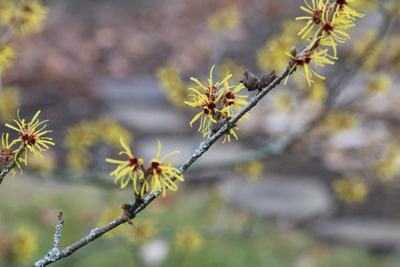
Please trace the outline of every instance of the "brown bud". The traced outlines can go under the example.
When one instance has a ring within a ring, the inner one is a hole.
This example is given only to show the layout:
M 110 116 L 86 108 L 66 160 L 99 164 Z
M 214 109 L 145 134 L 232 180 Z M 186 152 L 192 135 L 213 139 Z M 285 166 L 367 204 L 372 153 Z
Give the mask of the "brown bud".
M 244 76 L 242 80 L 240 80 L 240 83 L 244 83 L 242 84 L 249 90 L 247 91 L 252 91 L 257 89 L 260 90 L 261 88 L 258 77 L 252 73 L 248 71 L 245 71 L 243 75 Z
M 261 88 L 263 88 L 269 85 L 277 76 L 275 71 L 274 70 L 272 71 L 268 74 L 264 74 L 261 78 L 260 84 Z
M 297 51 L 296 47 L 293 46 L 290 50 L 290 54 L 294 57 L 298 56 L 297 55 Z

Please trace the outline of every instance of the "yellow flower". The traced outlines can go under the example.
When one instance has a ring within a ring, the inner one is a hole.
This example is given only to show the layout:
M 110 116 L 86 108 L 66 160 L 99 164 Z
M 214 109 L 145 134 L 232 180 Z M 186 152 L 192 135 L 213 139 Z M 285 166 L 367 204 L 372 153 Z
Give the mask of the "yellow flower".
M 0 73 L 1 75 L 4 71 L 12 66 L 16 57 L 16 53 L 13 47 L 9 46 L 10 45 L 6 45 L 2 47 L 0 51 Z
M 327 54 L 328 50 L 329 49 L 319 50 L 320 51 L 312 50 L 313 51 L 307 50 L 302 54 L 295 56 L 288 53 L 286 55 L 290 57 L 292 61 L 291 63 L 292 65 L 289 73 L 295 72 L 295 81 L 297 78 L 299 68 L 304 75 L 308 85 L 310 87 L 313 81 L 312 78 L 313 74 L 324 81 L 325 77 L 318 73 L 310 66 L 311 61 L 314 66 L 322 67 L 326 64 L 335 64 L 330 58 L 335 59 L 335 58 Z M 289 75 L 285 79 L 285 83 L 286 85 Z
M 40 111 L 37 111 L 31 120 L 32 121 L 27 122 L 19 117 L 19 110 L 18 112 L 18 120 L 14 120 L 16 126 L 15 126 L 6 122 L 5 126 L 13 130 L 17 131 L 19 135 L 19 139 L 15 139 L 11 144 L 12 145 L 16 143 L 22 143 L 25 148 L 24 157 L 24 161 L 27 165 L 27 154 L 28 150 L 33 153 L 33 156 L 43 158 L 41 152 L 45 151 L 49 149 L 49 145 L 55 145 L 52 138 L 44 136 L 53 131 L 49 130 L 44 130 L 47 126 L 46 122 L 49 120 L 40 121 L 38 118 Z
M 336 4 L 339 8 L 339 11 L 344 13 L 349 19 L 353 19 L 353 21 L 355 17 L 362 18 L 366 15 L 362 14 L 361 14 L 356 11 L 350 7 L 349 7 L 348 3 L 350 3 L 354 1 L 352 0 L 336 0 Z M 366 0 L 362 1 L 365 2 L 365 1 Z M 357 0 L 356 2 L 358 2 Z
M 326 5 L 329 0 L 312 0 L 312 4 L 310 5 L 307 0 L 304 0 L 306 7 L 302 6 L 299 8 L 302 10 L 310 15 L 311 16 L 301 16 L 296 18 L 296 20 L 308 20 L 306 25 L 302 28 L 298 34 L 299 35 L 301 35 L 302 39 L 305 39 L 314 28 L 318 27 L 318 30 L 321 26 L 322 18 L 322 14 L 329 11 L 329 9 Z
M 352 177 L 347 177 L 339 179 L 333 182 L 333 188 L 339 199 L 346 203 L 350 204 L 363 202 L 366 198 L 368 194 L 368 188 L 366 184 L 362 182 L 360 178 L 351 176 Z
M 234 131 L 236 130 L 240 129 L 239 128 L 235 126 L 236 127 L 231 128 L 228 132 L 225 133 L 224 138 L 222 142 L 222 143 L 226 143 L 224 142 L 228 141 L 228 144 L 231 140 L 231 136 L 232 136 L 236 139 L 234 140 L 238 140 L 238 137 L 236 132 Z
M 243 89 L 245 89 L 245 86 L 241 83 L 240 83 L 236 86 L 230 86 L 227 80 L 225 80 L 224 83 L 223 92 L 223 96 L 221 100 L 223 102 L 224 106 L 221 112 L 224 113 L 226 112 L 226 117 L 231 117 L 242 109 L 242 107 L 248 104 L 247 100 L 244 99 L 248 98 L 248 95 L 240 95 L 239 92 Z
M 150 189 L 154 194 L 158 194 L 161 191 L 164 197 L 166 194 L 166 190 L 169 189 L 176 191 L 178 187 L 175 182 L 175 180 L 184 181 L 184 177 L 180 172 L 178 168 L 172 166 L 171 163 L 165 164 L 164 161 L 169 157 L 175 154 L 181 153 L 178 151 L 174 151 L 167 154 L 163 158 L 159 159 L 162 147 L 161 142 L 157 139 L 158 147 L 156 155 L 150 162 L 147 172 L 149 175 L 151 180 L 149 188 L 146 181 L 146 187 L 144 192 L 142 192 L 142 195 Z
M 23 4 L 19 6 L 17 6 L 18 10 L 16 10 L 13 19 L 14 25 L 18 31 L 22 35 L 26 35 L 40 31 L 42 27 L 42 21 L 46 18 L 47 14 L 47 8 L 42 5 L 39 1 L 30 1 Z
M 191 252 L 198 250 L 202 246 L 203 242 L 203 238 L 202 237 L 197 231 L 187 229 L 181 231 L 176 234 L 175 241 L 177 247 L 184 251 Z
M 139 194 L 139 190 L 142 190 L 145 188 L 139 184 L 144 181 L 143 163 L 143 159 L 134 156 L 129 146 L 125 142 L 124 138 L 120 138 L 120 143 L 124 150 L 119 153 L 119 155 L 126 155 L 128 158 L 124 160 L 119 160 L 107 158 L 106 162 L 113 164 L 117 164 L 118 165 L 116 169 L 110 173 L 110 176 L 115 176 L 114 183 L 120 182 L 120 188 L 125 188 L 131 180 L 133 183 L 133 187 L 136 194 Z M 143 196 L 143 191 L 141 193 Z
M 175 182 L 175 180 L 185 181 L 178 168 L 172 166 L 171 163 L 164 164 L 164 161 L 171 155 L 179 153 L 179 151 L 174 151 L 168 154 L 161 159 L 159 159 L 162 147 L 160 142 L 158 139 L 158 147 L 156 155 L 150 162 L 148 168 L 143 167 L 143 159 L 134 156 L 129 147 L 121 137 L 120 142 L 125 151 L 119 152 L 129 157 L 125 160 L 119 160 L 107 158 L 106 162 L 118 165 L 116 169 L 109 174 L 115 177 L 115 183 L 120 180 L 121 188 L 125 188 L 130 181 L 132 181 L 135 194 L 143 197 L 151 191 L 155 194 L 162 192 L 164 197 L 166 194 L 166 189 L 170 189 L 176 191 L 178 187 Z
M 223 95 L 222 90 L 219 90 L 219 86 L 223 85 L 231 76 L 230 74 L 227 74 L 225 78 L 220 82 L 213 83 L 213 70 L 215 66 L 211 66 L 210 75 L 208 81 L 209 85 L 207 86 L 202 83 L 197 79 L 192 77 L 191 80 L 197 84 L 199 88 L 188 88 L 193 93 L 188 96 L 192 98 L 192 101 L 185 101 L 184 103 L 192 107 L 200 107 L 201 111 L 197 113 L 189 123 L 191 127 L 196 121 L 200 119 L 200 125 L 198 131 L 202 133 L 203 137 L 207 136 L 208 132 L 217 122 L 216 118 L 220 113 L 222 111 L 217 108 L 217 102 L 221 99 Z
M 234 86 L 229 85 L 229 79 L 233 76 L 229 73 L 226 73 L 222 81 L 214 83 L 213 80 L 212 73 L 215 66 L 212 66 L 210 71 L 209 86 L 206 86 L 196 79 L 195 78 L 191 78 L 198 86 L 198 88 L 188 88 L 193 93 L 189 95 L 192 99 L 192 102 L 185 101 L 186 104 L 192 107 L 200 107 L 201 111 L 196 114 L 190 122 L 191 127 L 196 120 L 200 120 L 200 125 L 198 131 L 202 133 L 203 137 L 205 137 L 220 129 L 221 126 L 243 108 L 248 103 L 246 99 L 248 95 L 241 95 L 240 91 L 246 87 L 241 83 Z M 233 127 L 232 129 L 228 130 L 223 141 L 230 141 L 232 136 L 236 139 L 238 139 L 237 134 L 234 132 L 239 128 Z M 249 117 L 245 115 L 243 119 Z
M 350 39 L 350 35 L 343 30 L 345 30 L 354 27 L 355 25 L 352 19 L 348 17 L 346 13 L 339 11 L 340 7 L 338 6 L 332 18 L 329 18 L 329 13 L 323 12 L 321 18 L 322 22 L 322 26 L 323 38 L 330 39 L 331 43 L 342 43 L 349 39 Z M 315 35 L 315 39 L 318 39 L 319 37 Z

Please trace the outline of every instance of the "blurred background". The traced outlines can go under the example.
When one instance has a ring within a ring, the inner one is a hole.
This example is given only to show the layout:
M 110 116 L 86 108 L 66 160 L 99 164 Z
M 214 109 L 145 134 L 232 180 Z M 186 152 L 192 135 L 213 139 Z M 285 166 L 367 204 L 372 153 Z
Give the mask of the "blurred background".
M 350 40 L 338 46 L 338 59 L 335 65 L 319 70 L 327 79 L 317 81 L 309 88 L 302 77 L 272 91 L 251 113 L 249 119 L 239 122 L 238 141 L 216 144 L 185 173 L 185 182 L 179 184 L 179 192 L 168 192 L 166 198 L 159 198 L 133 221 L 134 226 L 125 225 L 52 266 L 106 266 L 115 265 L 138 266 L 288 266 L 300 267 L 326 266 L 398 266 L 400 243 L 400 185 L 398 180 L 400 165 L 398 72 L 400 67 L 399 4 L 396 0 L 376 1 L 356 1 L 352 7 L 367 16 L 356 20 L 356 27 L 349 30 Z M 18 107 L 22 117 L 29 119 L 40 109 L 40 119 L 46 119 L 56 146 L 44 154 L 44 159 L 32 159 L 22 174 L 8 175 L 0 186 L 0 266 L 27 266 L 42 257 L 53 245 L 53 236 L 59 210 L 63 211 L 65 223 L 60 247 L 64 247 L 121 214 L 121 205 L 134 199 L 131 188 L 119 189 L 108 174 L 113 168 L 104 162 L 105 157 L 118 158 L 120 135 L 129 140 L 134 153 L 147 161 L 156 155 L 158 138 L 163 144 L 162 156 L 175 149 L 182 152 L 174 158 L 176 167 L 191 155 L 202 140 L 196 124 L 191 129 L 189 122 L 197 112 L 182 104 L 187 96 L 187 88 L 196 86 L 189 77 L 197 77 L 206 84 L 211 66 L 215 63 L 214 80 L 220 80 L 228 71 L 232 73 L 231 84 L 238 84 L 246 69 L 259 76 L 274 70 L 280 72 L 287 63 L 287 53 L 293 45 L 300 50 L 306 43 L 296 35 L 305 22 L 294 18 L 306 15 L 299 7 L 305 5 L 303 1 L 234 0 L 202 1 L 121 0 L 103 1 L 52 0 L 42 2 L 48 8 L 41 32 L 12 41 L 18 56 L 13 67 L 3 73 L 0 105 L 2 125 L 16 117 Z

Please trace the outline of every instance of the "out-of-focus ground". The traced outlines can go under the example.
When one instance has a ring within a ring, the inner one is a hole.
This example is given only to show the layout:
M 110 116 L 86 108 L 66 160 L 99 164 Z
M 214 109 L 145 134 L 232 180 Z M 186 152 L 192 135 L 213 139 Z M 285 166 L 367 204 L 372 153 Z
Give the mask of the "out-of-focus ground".
M 160 89 L 154 74 L 156 69 L 171 62 L 178 66 L 186 80 L 191 76 L 207 77 L 213 54 L 217 47 L 217 36 L 208 28 L 206 18 L 216 10 L 228 5 L 233 5 L 240 11 L 241 21 L 240 26 L 227 33 L 223 57 L 230 58 L 256 72 L 256 51 L 274 34 L 280 31 L 280 22 L 299 13 L 298 1 L 225 0 L 215 1 L 144 0 L 140 1 L 67 1 L 55 0 L 45 3 L 51 8 L 43 32 L 20 42 L 18 64 L 5 77 L 3 82 L 18 84 L 21 88 L 22 106 L 23 112 L 42 110 L 42 116 L 49 119 L 49 127 L 54 130 L 57 158 L 62 161 L 65 150 L 62 146 L 65 135 L 65 128 L 82 120 L 95 118 L 100 114 L 108 114 L 133 131 L 136 150 L 147 158 L 154 154 L 157 139 L 162 140 L 165 151 L 182 150 L 178 160 L 185 160 L 201 140 L 195 128 L 190 128 L 188 124 L 194 111 L 176 111 L 165 99 L 165 94 Z M 344 205 L 338 202 L 331 192 L 330 183 L 339 174 L 328 170 L 318 158 L 306 155 L 304 151 L 296 150 L 287 155 L 265 161 L 264 179 L 256 183 L 243 180 L 232 172 L 228 162 L 239 159 L 256 148 L 256 142 L 252 143 L 261 127 L 256 119 L 263 115 L 261 109 L 256 108 L 252 120 L 239 130 L 240 141 L 229 144 L 216 144 L 186 175 L 189 188 L 218 184 L 230 199 L 230 204 L 263 217 L 270 218 L 284 228 L 298 225 L 305 226 L 318 235 L 328 240 L 360 245 L 375 251 L 397 251 L 400 244 L 400 226 L 395 223 L 399 218 L 398 207 L 400 195 L 396 188 L 375 188 L 365 203 L 352 206 Z M 52 184 L 50 176 L 42 181 Z M 88 214 L 89 221 L 93 221 L 94 214 Z M 375 237 L 370 237 L 369 232 L 377 232 Z M 15 182 L 11 179 L 7 179 L 6 184 Z M 233 77 L 239 81 L 241 77 Z

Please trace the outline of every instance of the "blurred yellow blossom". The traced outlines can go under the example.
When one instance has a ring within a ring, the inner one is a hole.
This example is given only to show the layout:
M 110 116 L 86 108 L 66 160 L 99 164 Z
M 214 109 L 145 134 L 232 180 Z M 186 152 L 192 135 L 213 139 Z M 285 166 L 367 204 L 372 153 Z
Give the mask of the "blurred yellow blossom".
M 92 127 L 91 123 L 87 121 L 81 121 L 79 125 L 75 126 L 68 127 L 66 131 L 67 133 L 64 142 L 65 146 L 70 149 L 86 149 L 95 143 L 96 138 L 98 137 L 96 133 Z
M 326 85 L 324 80 L 315 80 L 311 85 L 310 87 L 304 85 L 304 82 L 299 81 L 298 85 L 300 88 L 305 90 L 306 92 L 306 99 L 313 102 L 323 102 L 326 100 L 327 96 L 327 90 Z
M 155 225 L 152 221 L 148 220 L 147 220 L 137 223 L 136 222 L 132 232 L 129 236 L 129 240 L 130 240 L 134 243 L 143 243 L 150 240 L 155 236 L 156 230 Z
M 81 121 L 78 125 L 69 127 L 67 128 L 67 132 L 64 143 L 68 150 L 67 155 L 67 164 L 70 169 L 80 171 L 85 170 L 92 162 L 91 154 L 88 152 L 93 148 L 100 145 L 107 145 L 117 150 L 120 146 L 119 138 L 121 137 L 128 142 L 131 141 L 132 137 L 130 131 L 108 116 L 102 115 L 97 118 L 98 119 Z
M 66 156 L 67 156 L 66 161 L 67 165 L 70 170 L 79 171 L 84 171 L 89 165 L 89 154 L 87 150 L 85 149 L 73 149 L 68 152 Z
M 181 109 L 184 105 L 184 101 L 186 100 L 187 94 L 186 86 L 183 81 L 180 73 L 177 67 L 173 65 L 168 66 L 159 68 L 156 71 L 156 75 L 159 81 L 160 87 L 166 91 L 168 101 L 176 107 Z
M 400 142 L 392 141 L 387 143 L 387 144 L 384 148 L 382 155 L 374 164 L 373 162 L 373 168 L 378 179 L 384 181 L 391 180 L 399 173 L 400 167 Z
M 129 130 L 109 117 L 103 115 L 96 119 L 93 123 L 93 127 L 92 131 L 96 133 L 102 133 L 96 136 L 100 139 L 99 142 L 103 142 L 109 145 L 113 148 L 118 148 L 120 143 L 119 142 L 119 138 L 123 137 L 123 139 L 128 141 L 128 142 L 132 140 L 132 136 Z
M 262 48 L 258 50 L 257 55 L 257 66 L 264 72 L 268 73 L 272 70 L 282 69 L 287 65 L 288 61 L 287 57 L 285 53 L 290 50 L 290 49 L 296 41 L 297 32 L 301 29 L 301 24 L 291 21 L 285 21 L 283 25 L 283 29 L 281 34 L 272 37 L 267 40 L 265 44 Z
M 352 1 L 347 0 L 347 2 L 351 2 L 352 7 L 363 12 L 368 12 L 377 10 L 379 0 L 367 0 L 357 1 L 352 0 Z
M 399 171 L 399 162 L 394 159 L 390 158 L 384 158 L 386 159 L 381 159 L 376 162 L 373 164 L 373 168 L 378 179 L 384 181 L 392 180 L 398 173 Z
M 344 202 L 348 204 L 352 204 L 359 203 L 363 202 L 366 198 L 368 194 L 368 188 L 366 184 L 362 181 L 360 177 L 354 176 L 347 177 L 341 178 L 333 182 L 333 187 L 334 191 L 339 199 Z
M 280 90 L 278 91 L 272 95 L 273 101 L 279 112 L 287 113 L 289 112 L 293 109 L 294 105 L 294 99 L 291 93 L 287 90 Z
M 178 248 L 183 251 L 188 252 L 192 252 L 197 250 L 200 249 L 203 243 L 203 238 L 197 231 L 188 229 L 186 229 L 178 232 L 175 237 L 175 242 Z
M 214 13 L 208 17 L 207 21 L 209 26 L 213 31 L 217 32 L 225 30 L 229 30 L 233 29 L 239 25 L 240 21 L 240 14 L 236 8 L 232 7 L 224 7 Z
M 0 48 L 0 74 L 1 74 L 6 70 L 12 66 L 16 57 L 16 53 L 14 49 L 14 48 L 9 45 L 6 45 Z
M 335 133 L 355 128 L 358 126 L 359 122 L 355 115 L 349 112 L 350 111 L 340 110 L 335 110 L 337 111 L 332 111 L 327 114 L 325 120 L 325 125 L 327 126 L 328 130 Z
M 232 77 L 238 80 L 242 77 L 244 72 L 245 72 L 245 68 L 237 63 L 231 59 L 224 59 L 221 63 L 218 69 L 218 75 L 219 77 L 223 77 L 228 73 L 232 74 Z
M 28 227 L 24 226 L 20 226 L 20 227 L 13 231 L 12 238 L 12 247 L 13 255 L 16 261 L 23 263 L 25 263 L 30 260 L 36 250 L 37 246 L 37 239 L 35 234 Z
M 380 94 L 385 93 L 389 91 L 392 85 L 392 81 L 389 75 L 383 74 L 374 74 L 369 77 L 367 83 L 365 87 L 366 92 L 369 94 Z
M 19 88 L 18 88 L 14 86 L 7 86 L 2 88 L 2 90 L 0 90 L 0 119 L 3 121 L 9 121 L 13 119 L 20 105 L 19 100 Z
M 110 222 L 114 220 L 122 215 L 122 210 L 120 206 L 121 205 L 109 205 L 105 207 L 97 224 L 98 227 L 102 227 Z M 114 229 L 112 230 L 114 231 L 108 231 L 106 235 L 104 236 L 111 238 L 111 237 L 122 236 L 126 236 L 126 228 L 124 227 L 118 227 Z
M 10 21 L 8 24 L 10 24 L 22 35 L 26 35 L 40 31 L 42 28 L 42 21 L 46 18 L 47 14 L 47 8 L 42 5 L 39 1 L 23 1 L 25 2 L 19 5 L 16 4 L 15 8 Z
M 264 168 L 262 161 L 256 160 L 251 160 L 251 161 L 239 163 L 235 165 L 235 171 L 252 180 L 258 180 L 261 176 L 263 174 Z
M 385 49 L 385 45 L 389 43 L 386 36 L 372 49 L 366 52 L 367 47 L 368 49 L 370 45 L 377 37 L 379 33 L 375 30 L 370 30 L 363 34 L 363 42 L 353 42 L 353 47 L 352 51 L 356 58 L 362 55 L 366 55 L 363 59 L 362 66 L 365 71 L 373 71 L 376 67 L 380 60 L 379 60 L 382 53 Z

